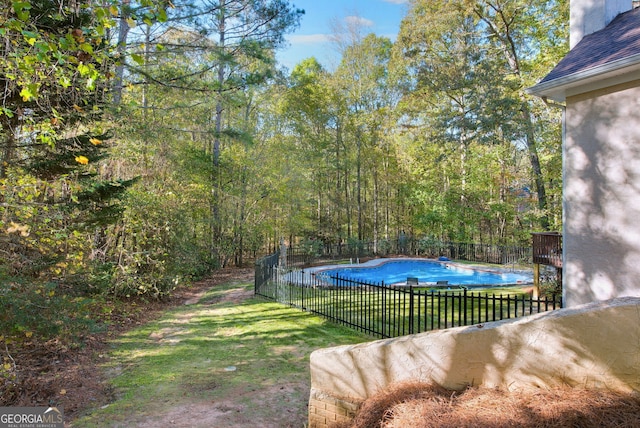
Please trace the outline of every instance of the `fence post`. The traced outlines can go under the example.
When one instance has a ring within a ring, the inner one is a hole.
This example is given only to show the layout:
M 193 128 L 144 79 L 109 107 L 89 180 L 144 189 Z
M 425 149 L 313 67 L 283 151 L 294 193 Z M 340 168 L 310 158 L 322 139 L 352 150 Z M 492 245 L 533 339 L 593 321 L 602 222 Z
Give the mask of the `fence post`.
M 413 286 L 410 286 L 409 289 L 410 300 L 409 309 L 409 330 L 408 334 L 413 334 L 414 332 L 414 293 Z
M 449 301 L 448 297 L 448 293 L 446 290 L 444 293 L 444 328 L 446 329 L 448 325 L 448 305 Z M 453 327 L 453 323 L 452 326 L 450 327 Z
M 468 325 L 467 322 L 467 290 L 468 289 L 464 288 L 463 295 L 464 300 L 463 309 L 463 314 L 464 324 L 465 326 Z
M 305 300 L 305 288 L 310 285 L 305 282 L 305 280 L 304 276 L 303 276 L 301 288 L 301 307 L 303 311 L 306 311 Z M 309 284 L 312 280 L 312 277 L 310 274 L 309 279 Z
M 381 284 L 380 291 L 382 292 L 381 305 L 381 310 L 382 314 L 381 321 L 381 337 L 385 338 L 385 334 L 386 312 L 386 290 L 384 285 L 384 281 L 382 281 Z

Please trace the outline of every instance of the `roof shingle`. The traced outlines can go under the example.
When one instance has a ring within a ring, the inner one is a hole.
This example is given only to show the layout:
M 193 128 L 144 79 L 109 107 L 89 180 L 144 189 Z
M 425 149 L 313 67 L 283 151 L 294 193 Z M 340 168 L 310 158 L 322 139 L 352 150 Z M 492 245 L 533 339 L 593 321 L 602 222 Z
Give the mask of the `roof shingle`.
M 584 37 L 558 64 L 540 83 L 547 82 L 632 56 L 640 53 L 640 7 L 620 14 L 603 29 Z

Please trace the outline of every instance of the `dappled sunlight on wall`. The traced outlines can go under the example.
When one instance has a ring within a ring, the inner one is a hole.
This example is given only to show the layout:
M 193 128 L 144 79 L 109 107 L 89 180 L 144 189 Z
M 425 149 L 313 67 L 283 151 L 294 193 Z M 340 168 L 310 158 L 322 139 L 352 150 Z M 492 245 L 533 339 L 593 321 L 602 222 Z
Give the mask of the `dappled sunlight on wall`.
M 565 258 L 564 262 L 566 306 L 570 307 L 588 302 L 622 296 L 640 296 L 640 179 L 640 128 L 635 120 L 640 110 L 640 89 L 633 87 L 639 83 L 635 82 L 583 95 L 567 98 L 566 121 L 564 196 L 565 214 L 563 239 Z

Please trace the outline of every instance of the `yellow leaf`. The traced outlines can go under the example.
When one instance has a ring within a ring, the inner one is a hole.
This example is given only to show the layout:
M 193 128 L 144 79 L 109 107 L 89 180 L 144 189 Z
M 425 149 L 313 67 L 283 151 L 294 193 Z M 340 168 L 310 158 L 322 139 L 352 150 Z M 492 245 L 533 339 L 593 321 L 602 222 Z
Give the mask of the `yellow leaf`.
M 31 92 L 30 88 L 25 87 L 20 91 L 20 95 L 22 98 L 22 100 L 26 102 L 30 100 L 35 95 Z
M 4 363 L 3 368 L 6 370 L 10 370 L 11 368 L 11 364 L 9 363 Z
M 102 141 L 98 139 L 94 138 L 90 138 L 89 142 L 90 141 L 93 145 L 98 145 L 102 143 Z
M 77 162 L 83 165 L 87 165 L 89 163 L 89 159 L 87 157 L 83 156 L 79 156 L 75 157 L 76 162 Z
M 84 111 L 82 110 L 84 109 L 79 106 L 75 104 L 74 103 L 73 107 L 76 111 L 80 112 Z
M 66 393 L 66 389 L 61 389 L 60 392 L 61 395 L 65 395 Z
M 26 331 L 25 334 L 25 335 L 27 338 L 31 338 L 33 334 L 34 333 L 30 331 Z
M 21 236 L 25 237 L 29 236 L 29 226 L 27 225 L 21 225 L 14 222 L 10 222 L 10 226 L 11 227 L 7 228 L 7 233 L 14 233 L 19 232 Z

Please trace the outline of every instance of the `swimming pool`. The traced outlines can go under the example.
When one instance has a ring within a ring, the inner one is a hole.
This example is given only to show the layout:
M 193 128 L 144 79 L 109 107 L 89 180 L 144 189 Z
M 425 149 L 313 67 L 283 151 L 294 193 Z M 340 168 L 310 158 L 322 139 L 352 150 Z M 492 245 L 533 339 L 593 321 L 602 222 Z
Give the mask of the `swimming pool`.
M 420 284 L 430 285 L 435 284 L 439 281 L 447 281 L 449 285 L 481 286 L 488 285 L 500 285 L 532 283 L 532 276 L 522 273 L 506 273 L 494 270 L 474 268 L 449 262 L 443 262 L 425 259 L 377 259 L 363 264 L 338 266 L 317 270 L 314 274 L 333 282 L 330 277 L 338 277 L 369 282 L 391 284 L 406 283 L 408 277 L 418 278 Z

